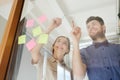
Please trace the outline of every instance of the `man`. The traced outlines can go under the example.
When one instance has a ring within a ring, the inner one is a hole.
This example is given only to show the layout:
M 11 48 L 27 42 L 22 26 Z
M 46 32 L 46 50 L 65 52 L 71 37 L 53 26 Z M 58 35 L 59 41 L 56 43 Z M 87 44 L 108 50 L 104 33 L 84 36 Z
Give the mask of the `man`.
M 100 17 L 92 16 L 88 18 L 86 22 L 87 26 L 87 28 L 89 35 L 93 41 L 92 45 L 89 46 L 85 48 L 78 51 L 78 48 L 80 47 L 75 47 L 75 50 L 73 52 L 73 69 L 74 79 L 77 80 L 81 80 L 85 77 L 85 73 L 87 72 L 89 80 L 120 80 L 120 44 L 115 44 L 109 43 L 107 39 L 106 38 L 105 34 L 106 30 L 103 19 Z M 80 31 L 75 34 L 81 34 L 81 32 Z M 76 42 L 77 44 L 79 40 L 78 37 Z

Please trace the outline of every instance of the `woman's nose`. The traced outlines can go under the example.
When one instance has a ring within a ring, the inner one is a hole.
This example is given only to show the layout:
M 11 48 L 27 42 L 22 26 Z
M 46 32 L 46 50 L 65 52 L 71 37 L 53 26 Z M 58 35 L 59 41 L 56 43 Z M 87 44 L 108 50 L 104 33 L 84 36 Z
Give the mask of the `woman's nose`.
M 63 47 L 61 46 L 63 45 L 62 42 L 59 42 L 59 46 Z

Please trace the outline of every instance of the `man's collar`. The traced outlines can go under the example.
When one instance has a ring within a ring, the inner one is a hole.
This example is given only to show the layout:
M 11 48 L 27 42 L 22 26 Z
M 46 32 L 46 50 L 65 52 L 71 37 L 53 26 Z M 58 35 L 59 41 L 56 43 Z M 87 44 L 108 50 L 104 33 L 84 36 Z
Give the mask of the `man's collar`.
M 106 39 L 104 42 L 93 42 L 93 45 L 97 48 L 101 46 L 108 46 L 108 42 L 109 43 Z

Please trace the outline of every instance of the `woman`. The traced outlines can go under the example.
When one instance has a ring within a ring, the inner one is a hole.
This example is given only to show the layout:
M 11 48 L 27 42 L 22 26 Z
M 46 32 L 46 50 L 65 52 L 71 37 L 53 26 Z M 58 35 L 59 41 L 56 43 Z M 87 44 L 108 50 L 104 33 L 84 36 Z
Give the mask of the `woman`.
M 46 71 L 46 75 L 45 80 L 57 80 L 57 63 L 61 63 L 60 64 L 63 68 L 68 70 L 69 71 L 71 70 L 69 69 L 68 68 L 65 64 L 64 61 L 64 56 L 69 53 L 70 49 L 70 42 L 68 38 L 64 36 L 59 36 L 55 41 L 52 47 L 53 47 L 52 54 L 52 56 L 47 57 L 47 62 Z M 36 64 L 36 66 L 38 70 L 38 80 L 42 80 L 43 76 L 43 58 L 44 58 L 42 54 L 40 52 L 41 47 L 42 49 L 43 44 L 37 44 L 36 47 L 35 47 L 31 50 L 32 60 L 32 64 Z M 45 33 L 49 34 L 52 30 L 59 26 L 61 23 L 62 22 L 60 18 L 55 18 L 52 23 L 45 32 Z

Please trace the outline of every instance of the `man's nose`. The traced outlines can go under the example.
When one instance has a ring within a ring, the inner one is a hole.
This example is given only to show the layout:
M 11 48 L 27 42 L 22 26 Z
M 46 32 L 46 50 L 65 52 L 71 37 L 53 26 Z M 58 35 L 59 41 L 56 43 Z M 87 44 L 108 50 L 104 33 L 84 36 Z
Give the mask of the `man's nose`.
M 89 28 L 90 32 L 93 28 L 94 30 L 94 26 L 90 26 Z

